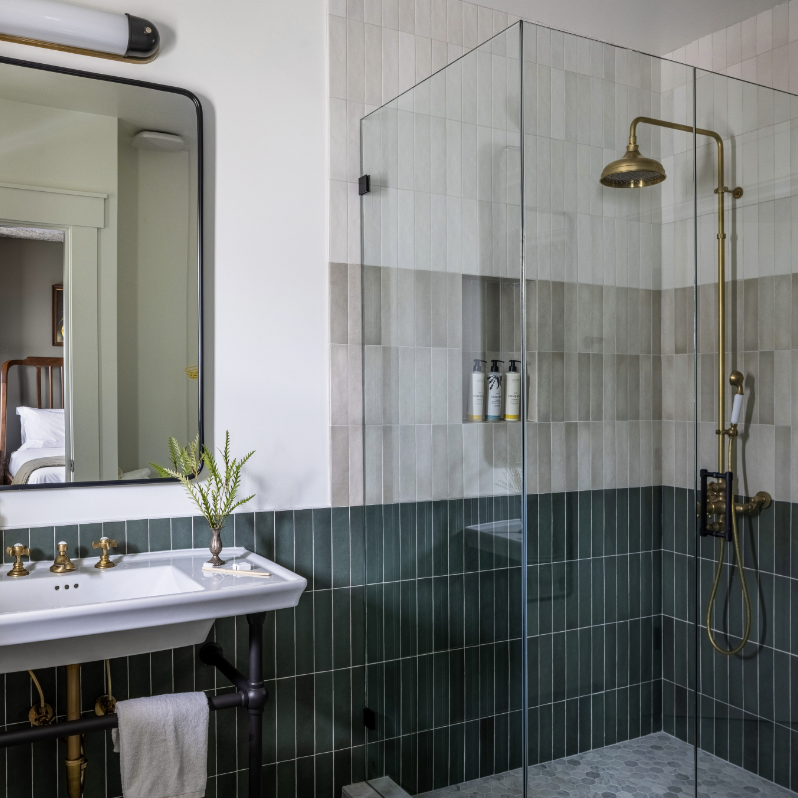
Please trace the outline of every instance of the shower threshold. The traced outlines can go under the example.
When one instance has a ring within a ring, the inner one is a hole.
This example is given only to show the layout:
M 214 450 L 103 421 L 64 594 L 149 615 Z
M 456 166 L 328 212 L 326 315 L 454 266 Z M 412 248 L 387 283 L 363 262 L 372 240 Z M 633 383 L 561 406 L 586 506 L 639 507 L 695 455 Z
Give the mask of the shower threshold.
M 651 798 L 687 798 L 695 794 L 695 783 L 693 778 L 694 750 L 691 745 L 663 732 L 653 734 L 569 757 L 529 767 L 529 795 L 533 798 Z M 699 755 L 699 775 L 698 794 L 714 798 L 786 798 L 796 795 L 789 790 L 717 757 L 701 751 Z M 417 798 L 465 798 L 469 796 L 484 796 L 488 798 L 507 798 L 521 795 L 521 773 L 519 769 L 425 793 Z

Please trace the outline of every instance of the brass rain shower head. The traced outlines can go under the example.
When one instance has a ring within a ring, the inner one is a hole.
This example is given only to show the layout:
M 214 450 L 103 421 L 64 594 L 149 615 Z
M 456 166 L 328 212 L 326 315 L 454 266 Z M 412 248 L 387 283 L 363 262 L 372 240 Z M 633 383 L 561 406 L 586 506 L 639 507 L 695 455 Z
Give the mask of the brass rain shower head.
M 663 165 L 655 160 L 643 156 L 639 151 L 638 144 L 629 142 L 625 157 L 610 163 L 603 170 L 600 181 L 605 186 L 617 188 L 640 188 L 655 185 L 662 182 L 667 178 Z

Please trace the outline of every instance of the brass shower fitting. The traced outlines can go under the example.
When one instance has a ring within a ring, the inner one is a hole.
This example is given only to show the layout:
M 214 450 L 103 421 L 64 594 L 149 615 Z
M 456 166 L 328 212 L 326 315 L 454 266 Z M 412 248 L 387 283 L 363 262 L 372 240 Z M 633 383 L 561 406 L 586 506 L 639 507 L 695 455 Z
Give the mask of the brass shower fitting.
M 67 755 L 64 761 L 66 772 L 67 791 L 69 798 L 82 798 L 87 762 L 84 752 L 82 735 L 67 735 Z M 77 720 L 81 718 L 80 699 L 80 665 L 66 665 L 66 697 L 67 701 L 66 720 Z M 32 726 L 50 726 L 54 720 L 53 708 L 45 702 L 43 690 L 34 672 L 30 669 L 28 672 L 38 692 L 39 701 L 31 707 L 28 717 Z M 115 712 L 116 700 L 112 695 L 110 661 L 105 659 L 106 681 L 107 693 L 99 697 L 95 704 L 95 713 L 100 716 Z
M 39 698 L 39 703 L 32 706 L 28 714 L 29 721 L 32 726 L 48 726 L 52 724 L 54 717 L 54 712 L 52 708 L 45 700 L 43 691 L 38 679 L 32 670 L 27 671 L 38 692 Z
M 101 716 L 109 714 L 115 714 L 116 704 L 116 700 L 112 692 L 112 686 L 110 664 L 110 660 L 106 659 L 104 662 L 105 666 L 106 680 L 106 685 L 107 693 L 101 696 L 96 700 L 94 709 L 96 715 Z
M 717 478 L 725 476 L 731 497 L 733 443 L 737 435 L 737 415 L 740 409 L 743 390 L 743 375 L 737 371 L 732 372 L 730 380 L 740 398 L 736 404 L 732 423 L 729 428 L 725 428 L 725 294 L 725 194 L 730 193 L 735 200 L 743 196 L 743 188 L 728 189 L 724 184 L 724 146 L 721 136 L 713 131 L 647 117 L 637 117 L 631 123 L 626 156 L 607 165 L 603 170 L 600 181 L 605 186 L 617 188 L 642 188 L 663 182 L 666 178 L 665 168 L 657 161 L 643 156 L 639 151 L 636 134 L 638 124 L 642 123 L 713 138 L 717 146 L 717 186 L 713 192 L 718 196 L 717 249 L 718 361 L 717 382 Z M 726 528 L 726 482 L 707 483 L 706 509 L 708 518 L 724 519 L 701 524 L 703 533 L 721 537 L 715 576 L 706 614 L 707 633 L 712 646 L 721 654 L 730 656 L 742 650 L 748 641 L 751 629 L 751 606 L 744 573 L 737 527 L 737 514 L 752 514 L 771 503 L 770 495 L 761 491 L 750 501 L 743 504 L 734 503 L 730 513 L 731 529 Z M 713 607 L 721 576 L 727 538 L 733 541 L 746 611 L 743 641 L 732 650 L 721 648 L 714 639 L 711 624 Z M 728 437 L 728 466 L 724 475 L 724 441 Z
M 734 502 L 731 514 L 731 537 L 738 566 L 745 611 L 745 622 L 743 636 L 739 644 L 731 649 L 722 648 L 715 640 L 712 631 L 712 611 L 721 580 L 728 534 L 724 523 L 717 521 L 707 524 L 707 530 L 721 538 L 713 582 L 707 607 L 706 619 L 707 635 L 714 649 L 725 656 L 731 656 L 743 651 L 749 639 L 752 625 L 752 614 L 750 597 L 744 573 L 737 521 L 737 514 L 752 515 L 771 504 L 771 496 L 762 490 L 751 500 L 742 504 Z M 736 390 L 731 422 L 729 428 L 716 430 L 720 440 L 728 436 L 728 448 L 726 473 L 728 480 L 732 480 L 733 446 L 738 434 L 737 424 L 742 401 L 744 377 L 742 373 L 735 370 L 730 375 L 729 382 Z M 726 518 L 726 481 L 707 484 L 707 498 L 706 509 L 708 517 L 717 516 Z M 708 501 L 711 494 L 713 501 Z

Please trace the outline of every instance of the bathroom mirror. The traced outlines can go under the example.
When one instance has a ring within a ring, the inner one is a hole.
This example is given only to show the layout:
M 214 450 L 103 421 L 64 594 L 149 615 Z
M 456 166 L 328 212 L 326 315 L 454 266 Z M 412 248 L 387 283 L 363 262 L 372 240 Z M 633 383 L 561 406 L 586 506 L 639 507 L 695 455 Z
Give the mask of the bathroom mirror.
M 140 483 L 156 477 L 149 463 L 167 464 L 169 435 L 184 443 L 202 434 L 202 348 L 201 275 L 202 119 L 200 102 L 186 90 L 0 58 L 0 487 L 5 490 L 83 485 Z

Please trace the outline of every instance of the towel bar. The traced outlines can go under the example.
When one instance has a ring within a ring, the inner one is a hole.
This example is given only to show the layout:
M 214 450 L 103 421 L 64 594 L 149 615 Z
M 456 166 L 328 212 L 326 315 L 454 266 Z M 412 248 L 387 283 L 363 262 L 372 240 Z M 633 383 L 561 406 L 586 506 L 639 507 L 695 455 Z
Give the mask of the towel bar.
M 224 658 L 221 647 L 215 643 L 205 643 L 200 650 L 199 657 L 203 663 L 214 666 L 237 687 L 237 692 L 208 697 L 209 708 L 214 711 L 237 707 L 247 707 L 249 714 L 249 774 L 248 785 L 250 798 L 260 798 L 262 774 L 262 731 L 261 718 L 269 694 L 262 683 L 262 647 L 265 613 L 246 615 L 249 626 L 249 678 L 245 677 L 230 663 Z M 118 718 L 115 714 L 61 722 L 48 726 L 34 727 L 0 734 L 0 749 L 8 747 L 68 736 L 112 729 L 118 726 Z

